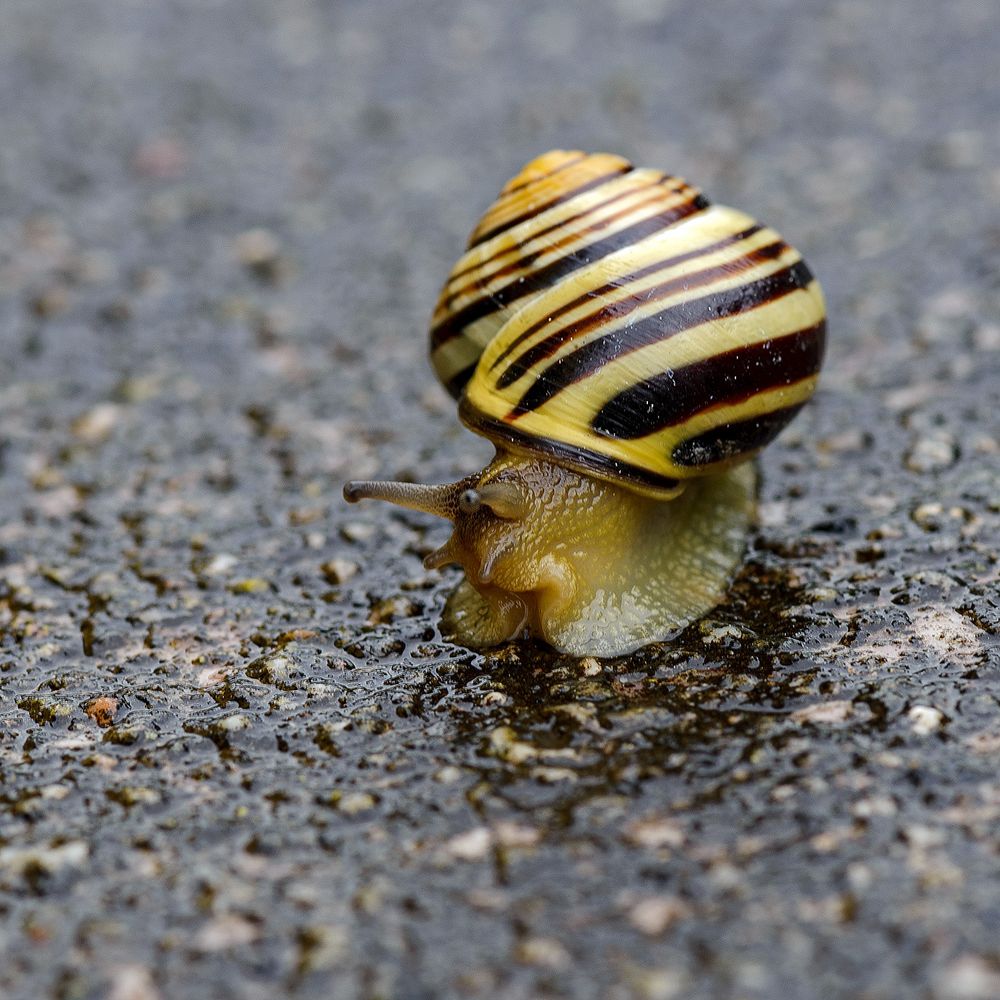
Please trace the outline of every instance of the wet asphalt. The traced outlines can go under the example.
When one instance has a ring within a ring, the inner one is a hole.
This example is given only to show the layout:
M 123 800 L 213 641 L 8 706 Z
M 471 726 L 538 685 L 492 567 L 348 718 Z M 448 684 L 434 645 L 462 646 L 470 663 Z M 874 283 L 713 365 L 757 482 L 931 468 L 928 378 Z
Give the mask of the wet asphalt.
M 577 998 L 738 998 L 990 1000 L 1000 995 L 1000 98 L 994 65 L 1000 14 L 989 0 L 936 4 L 653 0 L 525 5 L 284 0 L 5 0 L 0 10 L 0 716 L 0 995 L 18 1000 Z M 342 481 L 379 475 L 444 482 L 481 467 L 492 449 L 460 427 L 426 360 L 426 325 L 437 290 L 479 213 L 522 162 L 550 147 L 606 149 L 675 173 L 773 225 L 802 251 L 827 291 L 831 339 L 820 393 L 762 458 L 760 518 L 729 600 L 672 641 L 615 661 L 575 660 L 526 642 L 478 655 L 442 640 L 437 619 L 456 574 L 424 571 L 420 561 L 448 532 L 421 515 L 342 503 Z

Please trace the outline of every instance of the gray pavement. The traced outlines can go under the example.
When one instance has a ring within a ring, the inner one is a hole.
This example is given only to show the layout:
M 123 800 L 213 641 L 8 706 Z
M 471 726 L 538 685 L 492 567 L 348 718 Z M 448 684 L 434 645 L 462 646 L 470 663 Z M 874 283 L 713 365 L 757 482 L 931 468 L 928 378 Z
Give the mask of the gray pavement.
M 284 0 L 4 0 L 0 8 L 0 589 L 0 995 L 16 1000 L 578 998 L 824 998 L 987 1000 L 1000 996 L 1000 105 L 996 3 L 626 0 L 522 5 Z M 341 502 L 342 480 L 379 474 L 448 481 L 482 466 L 491 447 L 462 430 L 426 359 L 425 328 L 436 292 L 480 210 L 524 160 L 553 146 L 610 150 L 676 173 L 773 225 L 803 252 L 828 292 L 831 344 L 819 396 L 763 457 L 760 523 L 729 601 L 673 642 L 609 663 L 561 658 L 528 643 L 477 656 L 440 639 L 437 616 L 456 575 L 424 572 L 419 561 L 447 532 L 419 515 Z

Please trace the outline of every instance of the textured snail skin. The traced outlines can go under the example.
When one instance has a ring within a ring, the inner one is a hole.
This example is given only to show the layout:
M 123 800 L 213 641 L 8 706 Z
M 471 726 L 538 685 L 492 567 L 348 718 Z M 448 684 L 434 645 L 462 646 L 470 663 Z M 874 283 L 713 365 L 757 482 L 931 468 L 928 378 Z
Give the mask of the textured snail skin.
M 753 509 L 754 473 L 751 465 L 695 481 L 674 500 L 666 503 L 541 460 L 502 455 L 485 471 L 483 483 L 497 475 L 515 475 L 523 481 L 533 498 L 530 513 L 521 523 L 493 519 L 492 525 L 456 524 L 455 534 L 466 579 L 447 602 L 444 617 L 445 631 L 474 647 L 489 647 L 525 632 L 539 636 L 560 651 L 574 655 L 619 656 L 671 634 L 717 605 L 741 557 Z M 492 562 L 491 581 L 485 587 L 476 575 L 485 558 Z
M 740 560 L 754 505 L 754 472 L 751 464 L 689 482 L 675 499 L 666 502 L 544 460 L 500 451 L 483 473 L 444 487 L 433 487 L 433 512 L 454 521 L 451 539 L 424 561 L 431 568 L 457 562 L 465 570 L 465 579 L 445 605 L 444 632 L 471 648 L 489 647 L 526 633 L 538 636 L 560 651 L 574 655 L 614 656 L 624 654 L 671 634 L 717 605 Z M 515 491 L 524 502 L 516 517 L 500 517 L 484 503 L 474 513 L 461 513 L 459 497 L 471 489 L 486 497 L 496 483 Z M 347 484 L 344 495 L 351 501 L 365 497 L 386 498 L 400 483 Z M 423 510 L 417 488 L 405 483 L 408 495 L 391 498 L 405 506 Z
M 485 648 L 522 634 L 535 634 L 567 654 L 613 656 L 668 637 L 718 604 L 739 564 L 754 508 L 755 474 L 750 460 L 779 433 L 814 392 L 826 342 L 823 292 L 800 255 L 775 232 L 736 209 L 711 204 L 697 189 L 675 176 L 639 168 L 619 156 L 556 150 L 527 164 L 482 217 L 441 292 L 431 324 L 431 360 L 440 381 L 457 400 L 461 422 L 494 442 L 498 455 L 484 471 L 454 484 L 349 483 L 346 499 L 378 498 L 448 518 L 455 524 L 451 539 L 425 561 L 430 568 L 457 562 L 466 576 L 445 607 L 444 630 L 463 645 Z

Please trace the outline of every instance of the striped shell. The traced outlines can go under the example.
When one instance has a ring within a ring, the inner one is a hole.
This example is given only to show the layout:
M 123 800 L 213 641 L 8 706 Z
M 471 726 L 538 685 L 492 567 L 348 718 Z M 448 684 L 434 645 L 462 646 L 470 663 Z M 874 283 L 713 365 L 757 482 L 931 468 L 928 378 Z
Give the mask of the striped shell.
M 471 234 L 467 250 L 451 272 L 436 307 L 431 330 L 432 362 L 441 381 L 460 401 L 459 416 L 471 429 L 512 450 L 550 456 L 570 467 L 654 495 L 671 495 L 683 479 L 714 472 L 749 457 L 773 439 L 813 393 L 824 349 L 825 313 L 822 291 L 799 254 L 774 232 L 738 210 L 716 205 L 678 177 L 634 166 L 615 155 L 552 151 L 531 162 L 507 184 Z

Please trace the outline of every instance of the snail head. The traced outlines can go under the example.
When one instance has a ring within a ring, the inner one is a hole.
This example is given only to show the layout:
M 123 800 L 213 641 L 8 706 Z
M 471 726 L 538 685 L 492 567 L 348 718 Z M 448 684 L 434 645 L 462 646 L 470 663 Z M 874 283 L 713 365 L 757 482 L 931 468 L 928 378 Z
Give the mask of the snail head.
M 351 503 L 364 499 L 376 499 L 446 519 L 453 523 L 455 529 L 448 541 L 425 558 L 425 567 L 435 569 L 450 564 L 460 564 L 476 585 L 490 586 L 499 555 L 514 547 L 530 519 L 534 497 L 529 485 L 514 471 L 490 468 L 451 484 L 429 485 L 387 481 L 351 481 L 344 487 L 344 498 Z

